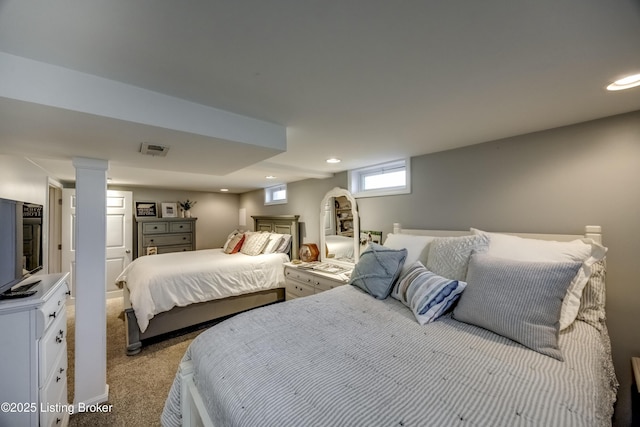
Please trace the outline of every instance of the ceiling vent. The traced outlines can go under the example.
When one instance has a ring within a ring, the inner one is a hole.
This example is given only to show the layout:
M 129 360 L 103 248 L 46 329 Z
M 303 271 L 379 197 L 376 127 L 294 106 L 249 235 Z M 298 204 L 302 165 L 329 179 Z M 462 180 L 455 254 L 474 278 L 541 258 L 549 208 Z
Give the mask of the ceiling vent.
M 140 152 L 147 155 L 165 157 L 169 150 L 170 146 L 165 146 L 143 142 L 140 148 Z

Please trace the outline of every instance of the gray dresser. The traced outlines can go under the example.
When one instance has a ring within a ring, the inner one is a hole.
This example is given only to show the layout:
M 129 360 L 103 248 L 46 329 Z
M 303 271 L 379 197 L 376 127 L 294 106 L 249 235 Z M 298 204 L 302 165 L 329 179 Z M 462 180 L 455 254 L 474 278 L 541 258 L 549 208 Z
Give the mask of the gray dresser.
M 196 246 L 196 218 L 136 218 L 137 227 L 134 258 L 145 255 L 148 247 L 156 247 L 158 254 L 174 252 L 189 251 L 195 250 Z

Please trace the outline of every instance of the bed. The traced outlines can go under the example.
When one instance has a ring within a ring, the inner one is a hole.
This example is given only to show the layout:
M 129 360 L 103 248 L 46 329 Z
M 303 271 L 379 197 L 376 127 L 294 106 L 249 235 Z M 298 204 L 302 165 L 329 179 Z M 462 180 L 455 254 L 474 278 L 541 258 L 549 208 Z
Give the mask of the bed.
M 325 243 L 327 247 L 327 256 L 338 259 L 354 259 L 354 249 L 353 236 L 350 237 L 338 235 L 325 235 Z
M 144 340 L 258 307 L 285 300 L 283 264 L 296 257 L 299 246 L 299 228 L 297 215 L 281 215 L 277 216 L 253 216 L 255 233 L 270 233 L 287 236 L 286 252 L 248 255 L 238 251 L 232 254 L 225 253 L 224 249 L 215 249 L 144 256 L 136 259 L 115 280 L 123 288 L 127 355 L 134 355 L 140 352 Z M 243 233 L 234 233 L 240 238 Z
M 604 313 L 604 255 L 598 227 L 587 227 L 589 253 L 576 261 L 535 259 L 535 254 L 547 259 L 555 249 L 539 242 L 572 244 L 585 235 L 520 235 L 488 233 L 477 230 L 458 232 L 403 230 L 397 225 L 382 248 L 370 247 L 375 256 L 363 253 L 352 275 L 352 284 L 233 317 L 201 334 L 189 347 L 179 368 L 162 416 L 162 425 L 248 426 L 257 425 L 390 425 L 403 426 L 429 425 L 510 426 L 517 425 L 610 426 L 618 383 L 613 370 Z M 465 280 L 444 279 L 442 289 L 465 284 L 456 305 L 428 305 L 429 310 L 417 312 L 402 299 L 403 291 L 420 293 L 412 287 L 418 277 L 443 278 L 430 271 L 413 274 L 424 263 L 434 270 L 442 260 L 452 276 L 459 264 L 450 260 L 466 258 Z M 519 341 L 510 329 L 498 334 L 490 324 L 481 327 L 464 316 L 493 317 L 492 310 L 514 313 L 552 313 L 538 323 L 555 328 L 554 345 Z M 524 289 L 530 299 L 513 299 L 511 305 L 493 306 L 503 295 L 494 293 L 488 302 L 477 296 L 498 290 L 484 287 L 487 275 L 497 282 L 517 272 L 503 269 L 505 265 L 545 272 L 545 286 Z M 410 263 L 409 267 L 399 262 L 390 297 L 374 298 L 375 289 L 362 290 L 359 281 L 363 272 L 370 272 L 369 260 L 382 257 L 383 251 Z M 572 300 L 572 286 L 584 282 L 573 322 L 563 326 L 566 300 Z M 511 247 L 512 239 L 525 238 L 526 251 Z

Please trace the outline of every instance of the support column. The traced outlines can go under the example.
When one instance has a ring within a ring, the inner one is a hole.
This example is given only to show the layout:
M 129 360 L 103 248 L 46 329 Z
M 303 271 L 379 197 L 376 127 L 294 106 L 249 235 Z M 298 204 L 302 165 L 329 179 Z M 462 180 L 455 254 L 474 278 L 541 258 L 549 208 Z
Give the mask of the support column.
M 108 161 L 104 160 L 81 158 L 73 158 L 73 164 L 76 170 L 76 213 L 74 234 L 76 247 L 75 280 L 75 385 L 74 404 L 83 403 L 89 405 L 103 402 L 108 399 L 108 386 L 106 382 L 106 214 Z

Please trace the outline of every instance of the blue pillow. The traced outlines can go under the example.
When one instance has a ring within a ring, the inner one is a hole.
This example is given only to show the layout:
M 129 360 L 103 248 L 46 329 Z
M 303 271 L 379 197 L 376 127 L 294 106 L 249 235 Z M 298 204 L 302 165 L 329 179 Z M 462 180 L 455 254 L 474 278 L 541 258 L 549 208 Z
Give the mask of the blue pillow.
M 394 287 L 391 296 L 400 301 L 411 309 L 419 323 L 423 325 L 432 322 L 446 312 L 455 303 L 467 285 L 462 281 L 448 279 L 438 275 L 426 269 L 420 261 L 416 261 L 400 278 Z
M 378 299 L 384 299 L 388 297 L 395 282 L 399 276 L 403 265 L 407 255 L 407 249 L 394 250 L 375 243 L 370 243 L 366 250 L 360 256 L 359 262 L 356 265 L 351 275 L 350 284 L 355 286 L 363 290 Z

